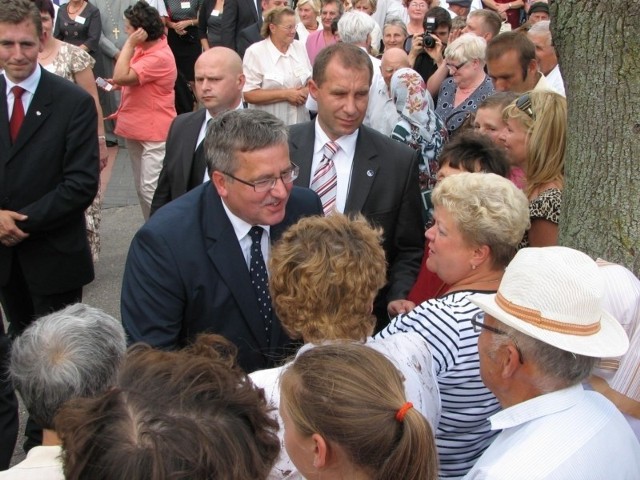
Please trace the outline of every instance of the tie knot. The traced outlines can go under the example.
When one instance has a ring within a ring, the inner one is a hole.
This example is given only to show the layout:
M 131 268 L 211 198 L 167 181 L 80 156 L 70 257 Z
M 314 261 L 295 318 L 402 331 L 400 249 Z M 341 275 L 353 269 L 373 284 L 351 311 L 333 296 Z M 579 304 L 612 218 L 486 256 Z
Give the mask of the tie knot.
M 15 101 L 16 100 L 20 100 L 22 96 L 25 91 L 25 89 L 19 86 L 13 86 L 11 90 L 14 96 Z
M 332 159 L 336 152 L 339 150 L 340 146 L 335 142 L 329 141 L 331 142 L 327 142 L 324 146 L 324 156 L 330 160 L 331 159 Z
M 258 245 L 261 241 L 263 230 L 263 228 L 259 226 L 253 226 L 250 230 L 249 234 L 254 244 L 258 243 Z

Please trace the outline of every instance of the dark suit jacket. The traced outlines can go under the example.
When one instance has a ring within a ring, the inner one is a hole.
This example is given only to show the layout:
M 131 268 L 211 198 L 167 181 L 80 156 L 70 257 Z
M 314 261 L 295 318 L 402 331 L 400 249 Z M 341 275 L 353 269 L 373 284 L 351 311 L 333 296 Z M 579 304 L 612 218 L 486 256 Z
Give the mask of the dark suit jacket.
M 255 23 L 241 30 L 238 35 L 237 44 L 237 53 L 243 58 L 247 48 L 253 44 L 263 40 L 260 31 L 260 23 Z
M 381 321 L 386 315 L 386 302 L 406 297 L 417 276 L 424 248 L 424 236 L 418 179 L 418 154 L 414 150 L 367 127 L 361 125 L 358 135 L 350 185 L 345 207 L 345 214 L 360 212 L 372 223 L 382 227 L 384 234 L 383 244 L 388 264 L 388 286 L 376 303 L 376 314 Z M 312 175 L 311 171 L 315 136 L 315 121 L 291 126 L 289 140 L 291 161 L 300 167 L 300 173 L 294 184 L 309 187 Z
M 269 347 L 265 336 L 257 302 L 243 254 L 231 223 L 223 207 L 222 201 L 211 183 L 205 183 L 161 209 L 137 232 L 130 247 L 123 279 L 121 306 L 122 321 L 131 342 L 142 341 L 161 348 L 182 347 L 200 333 L 206 331 L 221 334 L 238 346 L 238 364 L 248 372 L 271 367 L 283 353 L 291 341 L 282 330 L 278 320 L 274 318 Z M 277 240 L 288 226 L 294 223 L 302 216 L 323 213 L 318 196 L 310 190 L 294 187 L 289 198 L 283 222 L 271 227 L 271 241 Z
M 237 51 L 238 36 L 241 30 L 255 23 L 261 24 L 262 20 L 261 0 L 257 0 L 257 10 L 253 0 L 226 0 L 224 6 L 222 17 L 222 45 Z
M 6 96 L 0 103 L 0 209 L 21 212 L 29 217 L 17 225 L 31 236 L 12 248 L 0 245 L 0 285 L 6 285 L 13 260 L 19 262 L 28 286 L 33 292 L 46 295 L 68 291 L 85 285 L 93 279 L 94 273 L 85 230 L 84 211 L 96 195 L 99 178 L 99 158 L 97 134 L 97 116 L 93 98 L 76 85 L 44 70 L 15 144 L 10 142 Z M 0 92 L 6 92 L 5 77 L 0 75 Z
M 197 111 L 179 115 L 173 121 L 169 131 L 166 144 L 165 158 L 151 206 L 152 216 L 159 208 L 182 195 L 188 191 L 188 186 L 197 140 L 206 115 L 206 109 L 201 109 Z

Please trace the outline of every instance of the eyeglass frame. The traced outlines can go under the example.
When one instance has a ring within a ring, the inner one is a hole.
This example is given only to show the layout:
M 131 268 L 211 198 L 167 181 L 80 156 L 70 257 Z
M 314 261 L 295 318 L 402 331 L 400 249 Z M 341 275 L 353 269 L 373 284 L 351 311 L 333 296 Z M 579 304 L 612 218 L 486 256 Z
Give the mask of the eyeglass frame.
M 413 2 L 413 1 L 408 4 L 409 7 L 417 8 L 423 10 L 428 10 L 429 8 L 428 3 L 424 2 L 424 4 L 421 4 L 417 2 Z
M 456 65 L 452 65 L 448 64 L 445 62 L 447 69 L 452 70 L 453 68 L 453 73 L 457 72 L 467 64 L 469 63 L 469 60 L 468 60 Z
M 516 99 L 515 104 L 516 108 L 517 108 L 521 111 L 529 116 L 533 120 L 537 119 L 533 110 L 530 96 L 527 92 Z
M 480 318 L 484 319 L 485 313 L 484 311 L 480 311 L 475 314 L 471 319 L 471 323 L 473 326 L 475 332 L 478 333 L 485 329 L 495 334 L 505 336 L 511 339 L 518 353 L 519 357 L 519 363 L 524 365 L 524 357 L 520 348 L 515 338 L 510 334 L 506 332 L 495 327 L 490 326 L 478 320 Z
M 281 28 L 286 31 L 288 32 L 292 32 L 296 30 L 296 25 L 285 25 L 287 26 L 280 24 L 272 24 L 274 25 Z
M 279 176 L 261 180 L 254 182 L 250 182 L 239 178 L 227 172 L 222 171 L 221 173 L 245 185 L 253 187 L 254 191 L 257 193 L 262 193 L 270 191 L 277 185 L 277 181 L 281 180 L 285 185 L 293 183 L 299 176 L 299 167 L 291 161 L 290 168 Z M 268 188 L 257 190 L 256 186 L 261 184 L 268 185 L 270 181 L 270 185 Z M 291 176 L 290 181 L 285 180 L 284 176 L 290 174 Z

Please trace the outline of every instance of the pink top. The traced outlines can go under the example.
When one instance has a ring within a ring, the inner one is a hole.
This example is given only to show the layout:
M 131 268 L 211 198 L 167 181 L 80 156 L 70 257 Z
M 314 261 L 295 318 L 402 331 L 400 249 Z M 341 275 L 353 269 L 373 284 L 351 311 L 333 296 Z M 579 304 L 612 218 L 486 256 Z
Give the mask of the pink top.
M 309 59 L 311 64 L 313 65 L 315 58 L 319 52 L 321 50 L 325 47 L 336 43 L 335 37 L 332 37 L 332 41 L 325 43 L 324 35 L 323 34 L 323 30 L 320 29 L 315 32 L 311 33 L 308 38 L 306 44 L 306 48 Z
M 174 87 L 177 75 L 176 62 L 164 36 L 157 43 L 146 49 L 137 46 L 129 66 L 137 73 L 139 85 L 123 86 L 121 102 L 118 110 L 114 116 L 117 120 L 115 133 L 125 138 L 141 141 L 154 141 L 161 142 L 166 140 L 171 122 L 176 116 L 174 97 Z

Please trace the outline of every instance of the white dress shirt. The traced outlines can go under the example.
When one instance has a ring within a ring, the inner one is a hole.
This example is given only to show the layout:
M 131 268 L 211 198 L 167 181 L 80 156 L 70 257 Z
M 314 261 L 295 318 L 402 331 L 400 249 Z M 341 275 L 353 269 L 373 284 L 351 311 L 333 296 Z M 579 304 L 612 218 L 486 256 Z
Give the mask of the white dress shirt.
M 399 118 L 395 103 L 388 93 L 388 88 L 381 75 L 376 75 L 373 79 L 369 94 L 369 103 L 363 124 L 376 130 L 386 136 L 390 136 Z
M 547 82 L 553 91 L 557 92 L 563 96 L 566 96 L 564 84 L 559 65 L 556 66 L 546 77 Z
M 464 479 L 502 479 L 535 480 L 539 479 L 572 480 L 637 480 L 640 476 L 640 445 L 623 416 L 611 402 L 596 392 L 585 391 L 581 384 L 543 395 L 510 407 L 490 417 L 492 429 L 502 431 Z
M 23 93 L 21 98 L 25 115 L 27 114 L 29 107 L 39 83 L 41 76 L 41 69 L 40 65 L 36 65 L 34 72 L 31 75 L 21 82 L 17 84 L 12 82 L 4 72 L 6 87 L 6 93 L 8 113 L 8 120 L 10 121 L 13 109 L 14 101 L 14 95 L 11 89 L 15 86 L 21 86 L 25 91 Z
M 64 480 L 61 455 L 61 446 L 36 446 L 31 449 L 23 461 L 6 471 L 0 472 L 0 480 Z
M 225 203 L 224 199 L 222 199 L 222 205 L 232 225 L 244 256 L 247 267 L 249 267 L 251 254 L 252 239 L 249 234 L 252 227 L 252 225 L 246 222 L 231 212 Z M 270 225 L 258 225 L 264 229 L 264 232 L 261 239 L 261 248 L 265 264 L 268 265 L 270 254 L 270 243 L 269 239 L 270 235 Z

